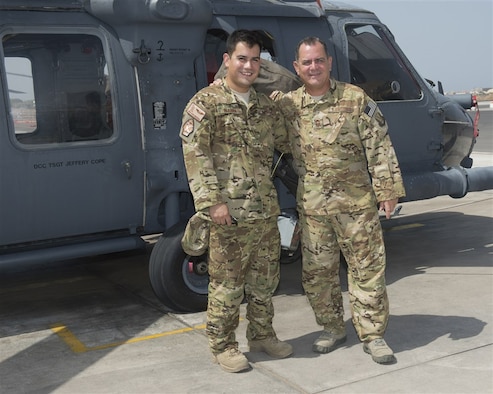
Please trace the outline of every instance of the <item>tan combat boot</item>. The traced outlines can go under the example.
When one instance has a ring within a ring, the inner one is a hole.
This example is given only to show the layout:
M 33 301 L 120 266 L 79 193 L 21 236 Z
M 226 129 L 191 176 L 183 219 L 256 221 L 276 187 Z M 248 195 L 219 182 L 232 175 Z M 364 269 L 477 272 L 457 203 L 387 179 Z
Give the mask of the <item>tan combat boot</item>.
M 330 331 L 324 330 L 321 334 L 315 341 L 312 346 L 312 351 L 319 353 L 328 353 L 336 349 L 337 346 L 343 343 L 348 339 L 345 333 L 337 334 Z
M 213 361 L 219 364 L 224 371 L 233 373 L 246 370 L 250 368 L 250 365 L 247 358 L 243 354 L 243 353 L 236 348 L 232 347 L 227 349 L 223 352 L 218 354 L 213 355 Z
M 261 340 L 255 340 L 249 341 L 249 347 L 251 352 L 265 352 L 271 357 L 280 359 L 281 358 L 285 358 L 289 356 L 293 353 L 293 349 L 291 345 L 286 342 L 279 341 L 276 337 L 271 337 Z
M 396 362 L 396 359 L 391 348 L 388 346 L 383 338 L 379 338 L 372 341 L 363 344 L 363 348 L 364 352 L 370 354 L 375 362 L 381 364 L 391 364 Z

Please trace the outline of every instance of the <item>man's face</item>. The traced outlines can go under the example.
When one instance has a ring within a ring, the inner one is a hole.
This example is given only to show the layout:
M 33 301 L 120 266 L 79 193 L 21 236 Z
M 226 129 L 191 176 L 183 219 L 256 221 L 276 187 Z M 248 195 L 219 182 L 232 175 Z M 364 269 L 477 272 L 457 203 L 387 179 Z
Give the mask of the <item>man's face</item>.
M 332 57 L 327 57 L 327 55 L 322 44 L 317 41 L 315 44 L 311 45 L 302 44 L 299 49 L 298 56 L 298 60 L 293 63 L 295 70 L 303 82 L 309 94 L 314 95 L 324 95 L 330 87 L 330 73 L 332 66 Z
M 248 91 L 250 87 L 258 76 L 260 68 L 260 48 L 257 44 L 250 48 L 244 42 L 239 42 L 231 56 L 226 53 L 223 56 L 223 60 L 227 69 L 227 73 L 226 80 L 230 88 L 241 93 L 244 93 Z

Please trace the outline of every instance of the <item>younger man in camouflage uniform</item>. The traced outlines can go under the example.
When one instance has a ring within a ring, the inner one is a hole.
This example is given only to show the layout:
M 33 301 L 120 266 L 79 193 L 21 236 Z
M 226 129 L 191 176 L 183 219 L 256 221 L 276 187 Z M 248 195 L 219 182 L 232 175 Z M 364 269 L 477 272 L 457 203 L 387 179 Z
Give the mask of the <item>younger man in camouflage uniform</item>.
M 210 282 L 209 287 L 206 331 L 215 362 L 228 372 L 238 372 L 249 368 L 248 360 L 238 349 L 234 334 L 239 322 L 239 308 L 245 293 L 248 304 L 246 317 L 249 321 L 247 335 L 250 351 L 263 351 L 275 358 L 283 358 L 292 355 L 292 347 L 287 343 L 279 341 L 272 326 L 274 312 L 272 298 L 279 281 L 279 270 L 280 238 L 277 226 L 277 217 L 280 212 L 276 191 L 270 177 L 274 148 L 288 145 L 284 125 L 276 104 L 263 94 L 256 92 L 251 86 L 258 76 L 260 65 L 260 42 L 254 33 L 243 30 L 232 32 L 228 39 L 223 60 L 228 70 L 221 86 L 208 86 L 197 93 L 191 100 L 184 111 L 181 132 L 186 168 L 196 210 L 210 214 L 209 265 Z
M 404 196 L 404 188 L 396 156 L 387 132 L 387 124 L 376 104 L 361 88 L 329 78 L 332 62 L 325 44 L 313 36 L 301 41 L 297 49 L 294 67 L 305 86 L 280 98 L 281 108 L 290 127 L 289 132 L 293 156 L 299 172 L 300 178 L 297 194 L 297 202 L 302 227 L 303 285 L 318 322 L 325 329 L 313 345 L 314 352 L 328 353 L 346 340 L 343 306 L 339 275 L 340 249 L 347 261 L 349 294 L 353 323 L 366 352 L 378 363 L 393 363 L 396 357 L 383 339 L 389 316 L 389 308 L 384 276 L 386 263 L 384 244 L 376 202 L 389 218 L 395 207 L 399 197 Z

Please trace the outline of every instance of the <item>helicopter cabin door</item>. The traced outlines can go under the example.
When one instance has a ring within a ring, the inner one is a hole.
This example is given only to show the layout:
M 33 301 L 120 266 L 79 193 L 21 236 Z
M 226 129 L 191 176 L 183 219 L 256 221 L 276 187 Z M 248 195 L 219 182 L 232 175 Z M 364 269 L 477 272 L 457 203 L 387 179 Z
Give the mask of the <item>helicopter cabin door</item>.
M 127 62 L 114 60 L 120 55 L 117 44 L 109 51 L 112 37 L 105 37 L 102 28 L 66 24 L 64 29 L 53 22 L 53 27 L 19 27 L 19 31 L 12 27 L 0 33 L 2 39 L 1 56 L 1 85 L 4 93 L 0 99 L 0 188 L 0 246 L 47 242 L 83 236 L 96 238 L 111 235 L 136 233 L 143 224 L 144 200 L 144 156 L 137 109 L 138 105 L 127 90 L 133 82 L 131 68 Z M 117 102 L 126 98 L 124 111 L 118 110 Z M 119 81 L 113 64 L 121 64 L 119 70 Z M 53 16 L 46 14 L 42 23 L 48 23 Z

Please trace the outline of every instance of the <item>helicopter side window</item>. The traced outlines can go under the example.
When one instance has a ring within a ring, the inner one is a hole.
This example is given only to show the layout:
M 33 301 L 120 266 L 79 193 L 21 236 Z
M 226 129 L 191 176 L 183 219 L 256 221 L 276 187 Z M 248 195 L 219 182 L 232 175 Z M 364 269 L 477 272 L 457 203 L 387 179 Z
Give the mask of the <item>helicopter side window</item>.
M 262 46 L 261 51 L 261 58 L 275 62 L 277 62 L 277 57 L 276 52 L 274 47 L 275 41 L 273 37 L 269 32 L 260 30 L 254 31 L 259 35 L 261 42 Z
M 112 108 L 110 94 L 111 89 L 107 64 L 101 40 L 95 36 L 84 34 L 14 34 L 3 37 L 4 65 L 6 73 L 15 138 L 21 143 L 30 145 L 41 144 L 75 143 L 108 139 L 113 135 Z
M 412 100 L 421 98 L 421 89 L 385 34 L 379 27 L 371 25 L 347 25 L 346 30 L 348 45 L 348 55 L 350 67 L 351 83 L 359 86 L 365 90 L 367 94 L 376 101 L 399 100 Z

